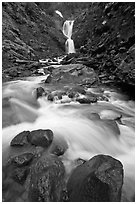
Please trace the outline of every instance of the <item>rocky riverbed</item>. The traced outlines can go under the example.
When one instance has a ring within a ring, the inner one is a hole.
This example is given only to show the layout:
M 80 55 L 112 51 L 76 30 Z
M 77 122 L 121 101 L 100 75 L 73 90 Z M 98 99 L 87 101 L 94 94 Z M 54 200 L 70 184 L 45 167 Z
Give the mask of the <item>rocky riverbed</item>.
M 118 2 L 112 3 L 72 3 L 54 3 L 3 2 L 3 61 L 2 78 L 3 82 L 2 93 L 2 106 L 3 144 L 2 179 L 2 194 L 4 202 L 106 202 L 135 201 L 135 163 L 134 159 L 135 143 L 135 49 L 134 19 L 135 4 Z M 63 20 L 70 18 L 75 19 L 73 37 L 77 52 L 65 55 L 64 43 L 66 39 L 62 35 Z M 56 8 L 63 12 L 64 19 L 55 14 Z
M 114 89 L 111 90 L 105 86 L 102 86 L 98 76 L 94 70 L 82 64 L 68 64 L 66 65 L 49 65 L 42 69 L 44 73 L 48 72 L 49 74 L 40 76 L 30 77 L 15 81 L 7 82 L 3 88 L 3 201 L 23 202 L 28 201 L 49 201 L 63 201 L 67 202 L 76 201 L 82 202 L 89 201 L 134 201 L 134 185 L 132 180 L 135 176 L 129 176 L 129 169 L 134 166 L 134 161 L 129 165 L 129 155 L 133 154 L 134 144 L 134 102 L 126 95 L 116 94 Z M 129 190 L 128 182 L 133 187 Z M 74 187 L 79 185 L 79 189 Z M 107 141 L 110 147 L 107 145 Z M 15 184 L 13 189 L 13 183 Z

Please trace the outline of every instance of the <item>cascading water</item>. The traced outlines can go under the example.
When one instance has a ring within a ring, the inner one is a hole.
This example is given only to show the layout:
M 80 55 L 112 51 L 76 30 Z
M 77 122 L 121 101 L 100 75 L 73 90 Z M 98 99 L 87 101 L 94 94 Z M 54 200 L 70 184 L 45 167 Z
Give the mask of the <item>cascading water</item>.
M 73 26 L 74 22 L 74 20 L 66 20 L 63 25 L 63 33 L 67 38 L 65 45 L 66 49 L 66 53 L 68 54 L 71 53 L 75 53 L 74 41 L 71 39 Z
M 66 51 L 67 54 L 71 53 L 75 53 L 74 41 L 71 39 L 73 26 L 74 22 L 74 20 L 66 20 L 63 25 L 63 33 L 67 39 L 65 43 L 65 47 Z M 63 17 L 63 16 L 61 12 L 57 10 L 55 11 L 62 19 Z
M 69 174 L 76 165 L 75 161 L 80 158 L 81 159 L 87 160 L 98 154 L 107 154 L 116 158 L 122 162 L 124 169 L 124 182 L 122 190 L 128 201 L 132 201 L 135 191 L 135 161 L 134 157 L 135 153 L 135 137 L 134 133 L 135 125 L 134 118 L 135 120 L 135 105 L 134 101 L 129 100 L 124 96 L 111 89 L 104 89 L 104 95 L 109 98 L 109 102 L 101 101 L 94 104 L 86 105 L 81 105 L 75 101 L 70 101 L 67 96 L 63 96 L 63 99 L 59 100 L 58 99 L 53 102 L 49 102 L 45 96 L 36 100 L 34 89 L 42 85 L 41 81 L 45 79 L 45 75 L 41 77 L 31 77 L 25 80 L 9 82 L 3 85 L 3 133 L 2 140 L 3 160 L 3 164 L 11 154 L 13 154 L 14 149 L 10 148 L 10 142 L 17 134 L 25 130 L 50 129 L 54 132 L 54 140 L 66 144 L 68 148 L 61 158 L 68 174 Z M 63 33 L 67 38 L 66 43 L 66 50 L 67 54 L 71 53 L 75 53 L 74 43 L 71 38 L 74 21 L 72 20 L 68 20 L 64 22 L 63 29 Z M 58 11 L 54 11 L 59 15 L 63 18 L 62 14 Z M 121 121 L 115 120 L 117 118 L 122 115 Z M 87 91 L 93 93 L 94 91 L 92 88 Z
M 113 156 L 121 161 L 124 167 L 124 181 L 123 190 L 125 193 L 130 202 L 130 200 L 134 194 L 134 186 L 135 176 L 134 167 L 135 163 L 134 158 L 134 148 L 135 143 L 134 130 L 134 101 L 129 101 L 122 96 L 111 90 L 104 91 L 104 94 L 109 95 L 109 102 L 104 101 L 89 105 L 82 105 L 74 103 L 59 104 L 49 102 L 46 98 L 40 98 L 36 101 L 32 92 L 33 89 L 38 86 L 42 78 L 35 79 L 31 80 L 21 81 L 8 83 L 3 86 L 3 100 L 10 98 L 10 106 L 13 108 L 7 110 L 7 104 L 3 112 L 8 110 L 8 115 L 5 121 L 10 120 L 9 115 L 11 111 L 11 115 L 15 114 L 18 118 L 17 124 L 14 124 L 13 117 L 8 126 L 3 123 L 3 157 L 10 152 L 9 145 L 13 137 L 24 130 L 51 129 L 54 133 L 54 140 L 65 140 L 68 146 L 67 150 L 62 158 L 68 174 L 74 167 L 75 163 L 74 161 L 79 158 L 87 160 L 100 153 L 107 154 Z M 118 115 L 122 115 L 121 124 L 111 119 Z

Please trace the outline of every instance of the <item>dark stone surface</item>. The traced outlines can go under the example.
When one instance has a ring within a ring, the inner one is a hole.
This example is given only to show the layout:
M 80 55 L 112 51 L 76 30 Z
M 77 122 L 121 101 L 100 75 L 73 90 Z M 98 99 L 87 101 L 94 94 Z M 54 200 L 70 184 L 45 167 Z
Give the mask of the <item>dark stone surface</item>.
M 80 86 L 77 86 L 73 87 L 71 90 L 70 88 L 70 92 L 74 92 L 77 93 L 77 92 L 84 95 L 86 94 L 86 92 L 84 88 Z
M 110 156 L 104 155 L 99 155 L 95 156 L 91 159 L 83 164 L 77 167 L 72 173 L 68 181 L 67 187 L 68 193 L 68 201 L 71 202 L 98 202 L 102 201 L 107 202 L 119 202 L 121 199 L 121 191 L 123 183 L 123 167 L 120 161 L 119 161 L 115 159 Z
M 64 140 L 66 139 L 61 138 L 60 140 L 59 138 L 54 140 L 53 141 L 53 142 L 49 151 L 49 152 L 58 156 L 60 156 L 64 154 L 68 148 L 68 145 L 66 141 Z
M 12 158 L 11 158 L 9 162 L 10 162 L 19 167 L 25 166 L 29 164 L 32 160 L 34 156 L 32 153 L 26 153 L 19 155 Z
M 13 172 L 12 177 L 14 180 L 15 181 L 22 185 L 22 183 L 23 185 L 25 181 L 27 177 L 27 176 L 29 173 L 29 168 L 27 167 L 23 167 L 21 168 L 16 168 Z
M 30 131 L 24 131 L 20 133 L 13 138 L 10 144 L 12 146 L 23 146 L 28 144 L 27 136 L 29 135 Z
M 51 153 L 55 155 L 60 156 L 64 154 L 66 150 L 63 146 L 59 145 L 55 145 L 53 149 L 52 148 Z
M 49 83 L 53 80 L 52 79 L 51 75 L 48 75 L 45 81 L 45 83 Z
M 45 147 L 49 147 L 52 142 L 53 138 L 53 132 L 49 129 L 44 130 L 40 129 L 38 130 L 31 131 L 29 135 L 28 136 L 28 140 L 32 145 Z
M 37 88 L 36 89 L 36 96 L 37 100 L 38 98 L 43 96 L 45 93 L 45 91 L 43 87 L 39 87 Z
M 64 49 L 63 51 L 65 41 L 59 27 L 61 27 L 61 25 L 57 28 L 56 23 L 59 25 L 62 22 L 58 21 L 58 16 L 54 17 L 55 9 L 54 9 L 52 14 L 48 9 L 50 6 L 50 2 L 44 3 L 44 2 L 39 5 L 33 2 L 6 2 L 2 5 L 3 25 L 3 66 L 5 70 L 9 65 L 9 67 L 13 66 L 16 60 L 38 60 L 36 59 L 41 58 L 52 56 L 56 56 L 64 53 Z M 16 76 L 16 73 L 12 75 Z M 48 45 L 50 41 L 50 46 Z M 55 24 L 54 20 L 56 20 Z M 29 75 L 31 75 L 31 71 L 30 73 Z
M 32 166 L 30 174 L 31 176 L 30 180 L 29 193 L 29 201 L 32 202 L 57 202 L 61 201 L 62 192 L 64 179 L 65 170 L 63 164 L 60 159 L 56 156 L 54 155 L 50 155 L 44 154 L 36 163 L 34 166 Z
M 97 98 L 95 97 L 92 97 L 88 98 L 78 98 L 75 100 L 81 104 L 88 104 L 97 102 Z
M 72 84 L 72 83 L 78 87 L 73 89 L 78 89 L 74 91 L 79 91 L 83 93 L 84 91 L 83 92 L 82 88 L 77 88 L 79 87 L 78 84 L 88 84 L 83 80 L 88 79 L 88 83 L 90 85 L 95 84 L 93 85 L 97 85 L 99 84 L 99 80 L 97 75 L 94 70 L 94 69 L 88 67 L 82 64 L 70 64 L 68 65 L 63 65 L 54 70 L 52 74 L 52 83 L 56 85 L 56 84 L 60 83 L 61 84 Z
M 52 94 L 48 94 L 47 98 L 49 101 L 53 101 L 54 100 L 54 96 Z
M 135 2 L 103 2 L 98 3 L 96 2 L 91 5 L 90 2 L 88 9 L 85 9 L 83 13 L 79 15 L 75 22 L 75 28 L 73 34 L 75 45 L 80 51 L 82 46 L 87 51 L 81 55 L 89 56 L 90 63 L 86 65 L 93 68 L 100 74 L 101 73 L 107 74 L 107 79 L 101 82 L 104 84 L 105 81 L 108 81 L 111 76 L 114 78 L 111 80 L 111 84 L 113 83 L 119 86 L 119 82 L 124 83 L 127 85 L 131 85 L 135 86 L 135 52 L 134 48 L 135 44 Z M 91 61 L 91 57 L 95 59 Z

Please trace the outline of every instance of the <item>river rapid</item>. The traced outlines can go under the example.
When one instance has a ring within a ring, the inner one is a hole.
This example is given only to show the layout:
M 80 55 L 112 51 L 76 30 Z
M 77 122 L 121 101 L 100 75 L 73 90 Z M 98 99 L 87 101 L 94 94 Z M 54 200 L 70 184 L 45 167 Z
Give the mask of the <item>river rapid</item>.
M 124 168 L 124 178 L 123 191 L 129 201 L 134 196 L 135 186 L 135 158 L 134 160 L 135 152 L 135 103 L 126 96 L 113 89 L 107 88 L 102 88 L 103 93 L 108 99 L 108 101 L 99 101 L 96 103 L 86 105 L 84 104 L 79 104 L 78 102 L 69 100 L 68 96 L 63 96 L 63 100 L 54 100 L 54 102 L 49 102 L 45 96 L 36 100 L 35 95 L 35 88 L 40 86 L 42 81 L 46 76 L 42 76 L 40 77 L 31 77 L 26 79 L 4 83 L 2 92 L 3 106 L 3 132 L 2 137 L 3 165 L 7 158 L 11 153 L 9 145 L 12 139 L 19 133 L 25 130 L 50 129 L 54 132 L 54 140 L 61 142 L 65 140 L 68 146 L 67 150 L 61 158 L 65 166 L 67 174 L 69 174 L 75 166 L 75 161 L 80 158 L 81 159 L 87 160 L 100 153 L 110 155 L 121 161 Z M 97 92 L 96 88 L 90 88 L 86 91 L 93 92 Z

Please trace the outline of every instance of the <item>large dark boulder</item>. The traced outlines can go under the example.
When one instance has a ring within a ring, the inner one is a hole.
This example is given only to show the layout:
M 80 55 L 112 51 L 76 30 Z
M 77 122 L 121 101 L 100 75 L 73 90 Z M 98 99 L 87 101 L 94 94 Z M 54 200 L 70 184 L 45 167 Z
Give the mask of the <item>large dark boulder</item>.
M 45 96 L 45 91 L 43 87 L 40 87 L 36 88 L 36 96 L 37 100 L 38 98 L 43 96 L 44 94 Z
M 24 131 L 20 133 L 15 136 L 12 140 L 10 144 L 12 146 L 23 146 L 27 144 L 28 144 L 27 136 L 29 135 L 30 131 Z
M 123 183 L 123 167 L 120 161 L 117 160 L 110 156 L 104 155 L 99 155 L 95 156 L 91 159 L 83 164 L 77 167 L 72 173 L 68 181 L 67 187 L 68 193 L 68 201 L 73 202 L 119 202 L 121 199 L 121 191 Z
M 53 132 L 49 129 L 44 130 L 40 129 L 38 130 L 31 131 L 29 135 L 28 136 L 28 140 L 32 145 L 45 147 L 49 147 L 52 142 L 53 138 Z
M 30 174 L 29 196 L 29 201 L 32 202 L 56 202 L 61 201 L 62 193 L 63 186 L 64 180 L 65 169 L 63 164 L 60 159 L 56 156 L 55 155 L 51 155 L 43 154 L 43 156 L 38 160 L 34 166 L 32 166 Z
M 83 80 L 86 78 L 88 78 L 88 84 L 93 85 L 91 84 L 97 85 L 99 84 L 99 80 L 96 73 L 95 72 L 93 68 L 90 68 L 82 64 L 71 64 L 67 65 L 63 65 L 54 70 L 52 74 L 52 83 L 59 84 L 57 83 L 66 84 L 71 84 L 69 83 L 78 84 L 83 84 Z

